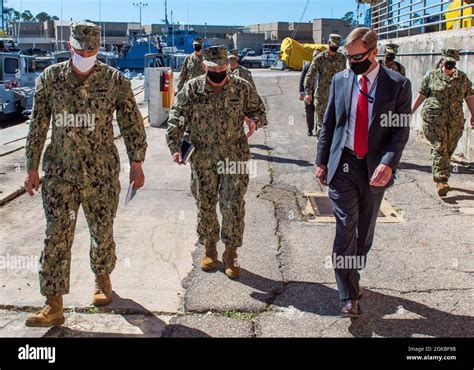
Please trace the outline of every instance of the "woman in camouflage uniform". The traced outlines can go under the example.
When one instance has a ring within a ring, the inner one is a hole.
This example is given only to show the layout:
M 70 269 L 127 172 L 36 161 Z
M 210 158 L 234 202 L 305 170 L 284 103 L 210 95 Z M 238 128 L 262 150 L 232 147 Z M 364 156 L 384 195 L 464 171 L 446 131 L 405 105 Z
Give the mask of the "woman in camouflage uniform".
M 427 72 L 424 78 L 418 95 L 413 106 L 413 114 L 425 100 L 422 110 L 422 116 L 423 122 L 422 131 L 431 144 L 431 152 L 433 176 L 439 196 L 445 196 L 449 190 L 448 182 L 450 175 L 450 161 L 458 142 L 462 135 L 464 128 L 463 100 L 467 102 L 471 115 L 471 124 L 474 124 L 473 118 L 474 114 L 474 92 L 471 82 L 465 73 L 454 67 L 459 59 L 459 50 L 449 48 L 442 51 L 443 61 L 441 67 Z

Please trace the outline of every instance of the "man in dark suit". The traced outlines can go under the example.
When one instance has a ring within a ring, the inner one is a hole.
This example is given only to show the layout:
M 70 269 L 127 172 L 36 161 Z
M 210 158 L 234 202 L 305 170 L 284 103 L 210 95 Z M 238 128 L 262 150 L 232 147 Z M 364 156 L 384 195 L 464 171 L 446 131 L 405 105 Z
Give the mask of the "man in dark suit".
M 305 111 L 308 131 L 307 135 L 312 137 L 315 124 L 315 107 L 314 102 L 308 103 L 304 102 L 305 106 Z M 311 63 L 309 62 L 304 65 L 301 75 L 299 85 L 299 97 L 300 101 L 304 101 L 305 93 L 304 81 L 309 69 Z M 321 48 L 316 48 L 313 52 L 313 59 L 321 52 Z
M 341 316 L 346 317 L 360 316 L 359 300 L 361 296 L 359 269 L 364 269 L 367 255 L 372 245 L 376 220 L 385 190 L 393 184 L 395 172 L 409 137 L 410 108 L 411 104 L 411 84 L 408 79 L 397 73 L 380 66 L 376 59 L 377 53 L 377 35 L 375 31 L 363 27 L 354 29 L 346 40 L 346 52 L 350 65 L 350 69 L 337 73 L 332 81 L 328 106 L 325 113 L 321 135 L 318 143 L 316 165 L 316 175 L 322 184 L 329 185 L 329 194 L 336 219 L 336 235 L 333 247 L 332 259 L 340 298 L 343 302 Z

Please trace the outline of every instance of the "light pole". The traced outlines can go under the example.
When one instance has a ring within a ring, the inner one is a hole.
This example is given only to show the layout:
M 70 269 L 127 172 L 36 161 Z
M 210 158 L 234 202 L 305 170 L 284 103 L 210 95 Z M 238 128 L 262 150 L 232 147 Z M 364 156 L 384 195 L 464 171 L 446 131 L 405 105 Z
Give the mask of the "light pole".
M 204 39 L 207 40 L 207 23 L 205 23 L 205 34 Z
M 133 3 L 133 6 L 139 8 L 140 22 L 140 33 L 142 30 L 142 8 L 146 7 L 149 5 L 146 3 L 139 2 L 137 3 Z
M 101 10 L 101 0 L 98 1 L 99 9 L 99 14 L 100 32 L 100 43 L 103 47 L 106 52 L 107 50 L 106 42 L 105 27 L 105 23 L 106 22 L 102 23 Z
M 174 51 L 175 43 L 174 30 L 173 13 L 173 11 L 171 11 L 171 19 L 172 35 L 172 39 L 173 53 Z
M 3 31 L 4 29 L 4 2 L 5 1 L 1 0 L 1 27 Z
M 98 1 L 99 9 L 99 22 L 101 30 L 100 33 L 100 43 L 102 46 L 102 40 L 103 42 L 102 35 L 102 26 L 101 9 L 101 0 Z
M 63 45 L 63 0 L 61 0 L 61 19 L 60 24 L 61 30 L 60 34 L 61 40 L 61 51 L 64 50 Z

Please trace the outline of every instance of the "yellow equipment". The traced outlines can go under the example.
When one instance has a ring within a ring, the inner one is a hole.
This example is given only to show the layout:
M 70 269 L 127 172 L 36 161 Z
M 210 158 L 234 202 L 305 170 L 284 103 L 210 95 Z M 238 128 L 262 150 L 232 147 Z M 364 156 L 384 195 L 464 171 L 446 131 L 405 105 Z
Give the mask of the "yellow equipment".
M 469 5 L 465 0 L 462 4 L 462 0 L 454 0 L 448 7 L 445 16 L 447 21 L 446 24 L 446 29 L 448 30 L 453 29 L 457 29 L 461 28 L 461 20 L 449 21 L 449 20 L 458 18 L 462 16 L 471 16 L 462 19 L 462 28 L 472 27 L 472 18 L 474 5 L 471 5 L 468 7 L 463 9 L 451 10 L 464 6 Z
M 285 38 L 281 45 L 280 58 L 286 63 L 289 68 L 297 70 L 302 70 L 304 61 L 310 61 L 314 58 L 312 56 L 315 49 L 320 49 L 318 50 L 324 51 L 328 49 L 328 45 L 324 44 L 302 44 L 290 38 Z

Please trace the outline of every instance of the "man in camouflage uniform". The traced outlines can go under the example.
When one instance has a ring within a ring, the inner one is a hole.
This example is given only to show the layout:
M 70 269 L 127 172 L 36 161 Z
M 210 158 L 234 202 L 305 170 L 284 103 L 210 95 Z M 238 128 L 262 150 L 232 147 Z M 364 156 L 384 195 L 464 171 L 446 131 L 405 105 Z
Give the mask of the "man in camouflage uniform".
M 202 38 L 196 38 L 193 42 L 194 52 L 185 58 L 180 75 L 178 84 L 177 89 L 178 92 L 181 91 L 187 81 L 194 78 L 205 74 L 205 71 L 202 66 L 203 57 L 202 54 Z
M 113 116 L 117 112 L 117 121 L 126 146 L 131 168 L 130 181 L 134 181 L 135 190 L 142 187 L 144 182 L 142 167 L 147 145 L 144 125 L 131 88 L 131 83 L 116 70 L 96 60 L 100 42 L 100 29 L 94 24 L 85 21 L 71 24 L 70 48 L 72 59 L 49 67 L 37 78 L 33 112 L 26 144 L 26 159 L 28 175 L 24 185 L 30 196 L 39 186 L 38 169 L 43 148 L 52 119 L 51 141 L 46 150 L 43 160 L 44 179 L 42 185 L 42 195 L 47 225 L 44 249 L 41 254 L 39 275 L 41 294 L 47 297 L 47 303 L 43 309 L 27 319 L 26 326 L 46 326 L 61 325 L 64 321 L 62 296 L 69 292 L 71 252 L 78 209 L 81 204 L 88 223 L 91 240 L 90 254 L 92 270 L 96 277 L 96 287 L 93 298 L 93 305 L 104 305 L 110 303 L 112 299 L 110 276 L 115 266 L 116 259 L 113 235 L 113 224 L 118 204 L 120 188 L 119 176 L 120 168 L 119 154 L 114 143 Z
M 392 43 L 390 43 L 385 46 L 385 53 L 384 51 L 385 56 L 384 59 L 379 61 L 379 63 L 383 66 L 387 68 L 395 71 L 399 73 L 404 76 L 406 75 L 405 68 L 402 64 L 397 61 L 395 61 L 396 56 L 398 53 L 399 45 Z
M 307 130 L 308 128 L 307 135 L 309 136 L 313 136 L 313 132 L 315 124 L 315 110 L 314 101 L 310 104 L 308 104 L 304 101 L 305 95 L 304 81 L 309 69 L 311 62 L 309 61 L 304 61 L 304 65 L 300 76 L 299 89 L 299 99 L 304 102 L 305 110 L 306 119 L 307 125 Z M 312 58 L 313 59 L 323 51 L 326 49 L 322 47 L 318 47 L 313 51 Z
M 422 131 L 431 144 L 431 152 L 433 176 L 439 196 L 445 196 L 449 190 L 448 182 L 450 175 L 450 162 L 458 142 L 462 135 L 464 128 L 463 100 L 465 100 L 471 113 L 471 124 L 474 125 L 474 92 L 471 82 L 465 73 L 454 67 L 459 59 L 459 49 L 448 48 L 442 50 L 443 62 L 441 67 L 427 72 L 422 82 L 419 92 L 412 109 L 414 113 L 424 100 L 422 111 L 423 124 Z
M 252 77 L 251 71 L 239 64 L 239 57 L 238 50 L 233 49 L 228 55 L 229 65 L 229 74 L 232 75 L 242 78 L 248 82 L 255 88 L 256 88 L 256 86 Z
M 316 136 L 319 137 L 322 125 L 324 114 L 327 106 L 331 82 L 334 74 L 346 68 L 346 59 L 345 55 L 337 51 L 340 44 L 341 36 L 336 34 L 331 34 L 329 38 L 329 49 L 316 56 L 313 60 L 306 75 L 304 83 L 305 91 L 305 100 L 306 104 L 312 104 L 314 95 L 317 119 L 317 129 Z M 317 78 L 317 84 L 316 91 L 314 88 L 316 76 Z
M 197 232 L 201 243 L 205 246 L 205 254 L 201 260 L 200 267 L 206 271 L 214 270 L 217 264 L 217 252 L 216 245 L 219 239 L 220 227 L 215 207 L 219 203 L 222 218 L 221 239 L 225 246 L 223 258 L 228 278 L 237 278 L 241 272 L 237 262 L 237 249 L 242 245 L 244 228 L 245 206 L 244 196 L 249 182 L 248 163 L 251 157 L 247 138 L 257 129 L 267 125 L 265 105 L 254 88 L 245 80 L 228 74 L 228 62 L 226 49 L 221 47 L 211 47 L 204 51 L 204 64 L 207 69 L 207 73 L 188 82 L 178 94 L 177 99 L 170 111 L 167 134 L 167 142 L 175 162 L 182 164 L 180 147 L 185 133 L 195 148 L 191 158 L 192 181 L 191 188 L 195 191 L 198 214 Z M 245 135 L 244 122 L 249 126 L 249 133 Z

